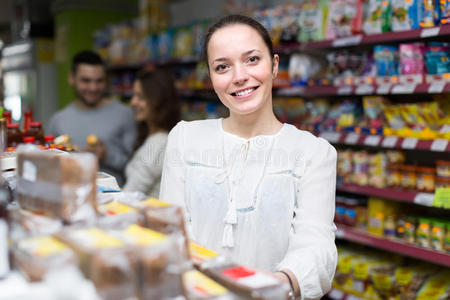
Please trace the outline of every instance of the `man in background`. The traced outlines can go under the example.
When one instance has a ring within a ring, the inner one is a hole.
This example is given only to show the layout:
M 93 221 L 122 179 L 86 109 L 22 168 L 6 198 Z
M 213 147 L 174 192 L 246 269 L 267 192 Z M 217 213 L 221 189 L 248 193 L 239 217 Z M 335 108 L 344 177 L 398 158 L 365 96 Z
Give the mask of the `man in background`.
M 69 83 L 74 89 L 77 98 L 63 109 L 55 113 L 50 120 L 47 130 L 48 133 L 56 137 L 65 134 L 69 135 L 73 143 L 78 146 L 80 150 L 92 152 L 97 155 L 100 165 L 100 170 L 115 176 L 119 184 L 123 184 L 123 170 L 133 149 L 135 137 L 135 129 L 134 116 L 132 110 L 120 102 L 106 98 L 107 84 L 105 64 L 97 53 L 90 51 L 82 51 L 73 56 L 72 67 L 69 77 Z M 95 135 L 90 137 L 89 144 L 86 138 L 91 135 Z

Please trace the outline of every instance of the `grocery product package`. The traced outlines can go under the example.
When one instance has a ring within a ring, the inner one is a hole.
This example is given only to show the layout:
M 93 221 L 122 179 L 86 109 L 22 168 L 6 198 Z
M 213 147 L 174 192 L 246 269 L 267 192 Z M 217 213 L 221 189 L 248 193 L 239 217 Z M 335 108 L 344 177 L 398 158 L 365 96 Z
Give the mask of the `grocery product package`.
M 22 239 L 13 244 L 13 259 L 15 265 L 28 280 L 33 281 L 39 281 L 43 279 L 46 274 L 52 270 L 57 270 L 68 265 L 76 265 L 78 261 L 76 256 L 72 249 L 52 236 L 47 235 L 45 236 L 36 236 Z
M 392 10 L 392 31 L 402 31 L 407 30 L 416 29 L 420 27 L 420 23 L 422 11 L 423 0 L 391 0 Z
M 420 291 L 418 292 L 416 300 L 443 300 L 447 299 L 450 295 L 450 272 L 448 269 L 442 271 L 435 275 L 429 278 L 420 289 Z
M 55 233 L 59 231 L 63 226 L 63 222 L 59 219 L 50 217 L 40 214 L 25 210 L 18 207 L 10 206 L 12 207 L 8 207 L 8 215 L 10 230 L 10 237 L 13 242 L 24 238 L 29 237 L 40 235 L 50 235 Z
M 361 32 L 362 28 L 363 19 L 362 4 L 362 0 L 330 0 L 327 18 L 326 29 L 326 39 L 332 39 L 349 36 Z
M 325 39 L 325 27 L 327 15 L 328 6 L 328 0 L 308 0 L 301 3 L 301 9 L 298 22 L 300 26 L 300 31 L 298 39 L 301 42 L 317 41 Z
M 98 165 L 96 157 L 92 154 L 88 153 L 80 153 L 68 155 L 63 155 L 41 150 L 34 146 L 25 145 L 18 148 L 17 193 L 17 200 L 22 208 L 37 212 L 44 213 L 60 218 L 66 222 L 74 222 L 90 218 L 95 214 L 95 206 L 96 188 L 95 184 Z
M 183 292 L 182 285 L 182 276 L 183 272 L 191 267 L 191 265 L 184 251 L 179 246 L 181 241 L 185 241 L 178 233 L 167 235 L 161 233 L 135 224 L 133 224 L 121 230 L 109 230 L 109 234 L 118 238 L 126 245 L 132 249 L 129 250 L 130 256 L 130 264 L 132 265 L 138 279 L 137 283 L 138 295 L 140 299 L 169 299 L 181 296 Z
M 137 282 L 136 275 L 129 257 L 130 250 L 122 240 L 100 229 L 93 227 L 83 228 L 67 227 L 54 236 L 72 248 L 78 256 L 80 263 L 80 268 L 85 276 L 93 282 L 98 292 L 103 299 L 108 299 L 117 300 L 135 296 L 137 293 L 135 283 Z
M 143 223 L 143 217 L 141 213 L 135 208 L 118 201 L 114 200 L 104 203 L 98 203 L 98 216 L 96 224 L 98 227 L 103 228 L 124 227 L 131 224 L 138 223 Z
M 408 266 L 402 266 L 397 268 L 395 272 L 395 293 L 400 295 L 400 300 L 415 299 L 420 288 L 427 279 L 438 271 L 438 267 L 433 265 L 427 264 L 418 264 L 420 265 Z
M 288 294 L 290 289 L 289 285 L 282 283 L 272 275 L 269 273 L 240 265 L 232 262 L 226 257 L 220 257 L 220 259 L 203 263 L 202 266 L 202 272 L 235 293 L 247 299 L 288 299 Z
M 236 296 L 234 295 L 227 289 L 213 280 L 197 270 L 189 270 L 183 274 L 183 284 L 185 291 L 186 297 L 191 300 L 204 299 L 225 300 L 232 299 L 236 299 Z
M 390 31 L 391 27 L 391 1 L 381 0 L 369 0 L 367 4 L 367 11 L 364 19 L 363 30 L 365 34 L 378 34 Z

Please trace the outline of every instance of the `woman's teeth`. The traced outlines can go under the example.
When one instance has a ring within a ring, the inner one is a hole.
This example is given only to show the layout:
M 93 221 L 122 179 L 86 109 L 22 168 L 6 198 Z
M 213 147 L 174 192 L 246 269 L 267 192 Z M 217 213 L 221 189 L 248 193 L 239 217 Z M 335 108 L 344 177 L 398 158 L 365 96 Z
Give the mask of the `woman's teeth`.
M 255 88 L 250 88 L 248 89 L 234 93 L 237 96 L 245 96 L 251 93 L 254 89 Z

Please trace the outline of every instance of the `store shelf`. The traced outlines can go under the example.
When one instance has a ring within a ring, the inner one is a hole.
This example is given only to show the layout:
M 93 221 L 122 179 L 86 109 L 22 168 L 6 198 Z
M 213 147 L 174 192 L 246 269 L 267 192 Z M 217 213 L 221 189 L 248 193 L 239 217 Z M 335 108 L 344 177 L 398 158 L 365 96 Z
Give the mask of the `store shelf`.
M 348 96 L 355 95 L 359 96 L 368 95 L 387 95 L 391 94 L 395 95 L 406 94 L 427 94 L 450 93 L 450 82 L 436 82 L 434 83 L 422 83 L 416 84 L 412 83 L 402 84 L 401 83 L 380 85 L 374 84 L 350 85 L 337 86 L 331 85 L 326 85 L 293 87 L 276 89 L 274 93 L 275 96 Z
M 319 132 L 317 135 L 327 140 L 331 143 L 336 144 L 351 145 L 355 146 L 378 147 L 392 149 L 417 150 L 440 152 L 450 152 L 450 144 L 448 140 L 441 139 L 425 140 L 414 138 L 403 138 L 392 136 L 388 136 L 364 134 L 352 133 L 328 132 Z
M 368 186 L 363 186 L 355 184 L 344 184 L 337 187 L 337 192 L 345 192 L 378 197 L 398 201 L 412 203 L 425 206 L 432 207 L 433 205 L 434 193 L 423 193 L 412 190 L 407 190 L 395 188 L 379 188 Z
M 335 236 L 338 238 L 381 249 L 423 260 L 445 266 L 450 267 L 450 254 L 416 246 L 399 241 L 376 236 L 361 230 L 343 225 L 337 225 L 338 229 Z
M 320 49 L 335 48 L 356 46 L 363 45 L 368 45 L 381 43 L 399 42 L 417 40 L 427 38 L 445 37 L 450 35 L 450 25 L 445 25 L 436 27 L 419 29 L 397 32 L 388 32 L 379 34 L 365 35 L 360 34 L 332 40 L 316 41 L 304 43 L 291 43 L 286 45 L 282 45 L 275 48 L 277 52 L 289 53 L 297 51 L 313 50 Z

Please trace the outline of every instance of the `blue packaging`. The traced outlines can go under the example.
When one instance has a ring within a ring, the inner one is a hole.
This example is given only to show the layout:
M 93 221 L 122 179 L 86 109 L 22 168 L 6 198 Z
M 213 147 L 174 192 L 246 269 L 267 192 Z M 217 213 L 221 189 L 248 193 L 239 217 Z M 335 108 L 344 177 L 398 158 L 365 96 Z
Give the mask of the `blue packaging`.
M 394 76 L 399 74 L 398 67 L 398 47 L 394 46 L 376 45 L 374 48 L 374 56 L 376 67 L 377 72 L 377 76 Z
M 392 8 L 392 31 L 401 31 L 415 29 L 420 28 L 420 22 L 422 18 L 422 6 L 423 0 L 392 0 L 391 4 Z

